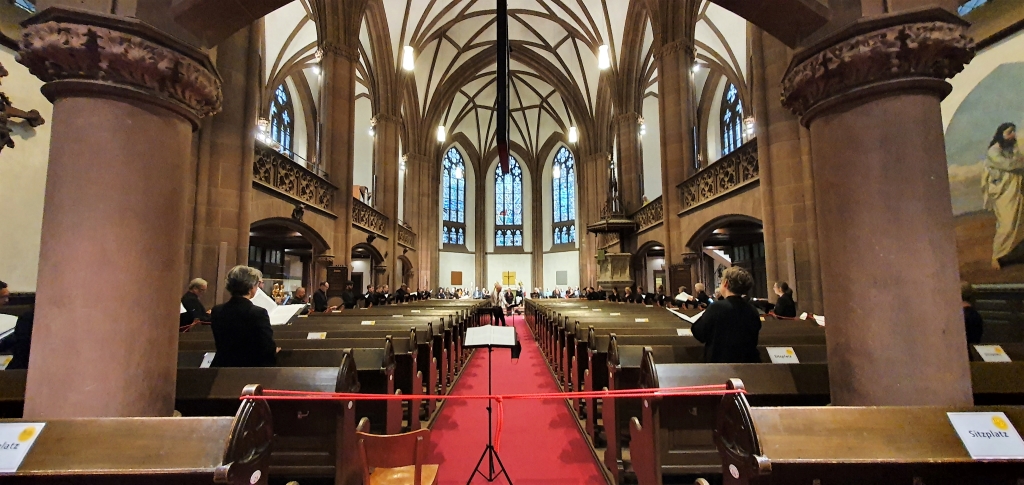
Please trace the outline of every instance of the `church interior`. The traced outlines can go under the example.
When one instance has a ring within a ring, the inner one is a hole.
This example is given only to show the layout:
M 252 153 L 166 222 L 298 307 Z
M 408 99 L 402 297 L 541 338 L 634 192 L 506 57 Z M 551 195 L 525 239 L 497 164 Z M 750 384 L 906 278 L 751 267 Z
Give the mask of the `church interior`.
M 0 0 L 0 459 L 0 483 L 441 484 L 475 482 L 597 484 L 1024 484 L 1024 155 L 1015 132 L 1024 119 L 1024 0 Z M 513 326 L 514 343 L 480 343 L 485 329 Z

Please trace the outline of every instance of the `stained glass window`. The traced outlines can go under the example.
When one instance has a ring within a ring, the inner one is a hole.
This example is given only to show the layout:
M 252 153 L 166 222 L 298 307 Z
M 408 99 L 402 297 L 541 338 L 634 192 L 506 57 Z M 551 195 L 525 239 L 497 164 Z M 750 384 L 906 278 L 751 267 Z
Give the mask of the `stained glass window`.
M 495 168 L 495 247 L 523 247 L 523 174 L 520 166 L 514 157 L 509 157 L 509 173 L 503 173 L 500 164 Z
M 743 121 L 743 114 L 738 89 L 731 83 L 726 87 L 721 104 L 721 127 L 722 147 L 721 154 L 724 156 L 740 147 L 743 143 L 742 139 L 743 129 L 742 125 Z
M 452 147 L 446 152 L 442 161 L 442 214 L 443 220 L 442 243 L 448 245 L 465 246 L 466 220 L 465 212 L 466 206 L 466 168 L 464 160 L 458 149 Z
M 574 157 L 566 147 L 561 147 L 556 153 L 553 163 L 552 172 L 552 197 L 554 244 L 575 244 L 575 224 L 576 220 L 575 191 L 576 186 Z
M 292 142 L 294 130 L 294 118 L 291 99 L 284 84 L 280 84 L 277 88 L 273 97 L 270 108 L 271 138 L 277 143 L 281 145 L 281 153 L 291 156 L 293 147 Z

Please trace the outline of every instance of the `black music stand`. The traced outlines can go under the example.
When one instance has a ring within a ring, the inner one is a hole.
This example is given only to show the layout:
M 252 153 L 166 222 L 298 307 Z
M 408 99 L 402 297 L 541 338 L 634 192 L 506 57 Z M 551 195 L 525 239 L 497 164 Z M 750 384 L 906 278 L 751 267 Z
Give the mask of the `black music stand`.
M 507 348 L 512 349 L 512 358 L 518 358 L 521 348 L 514 326 L 503 327 L 489 325 L 467 329 L 463 348 L 488 348 L 488 395 L 492 395 L 492 374 L 491 357 L 494 348 Z M 488 482 L 493 482 L 503 475 L 510 485 L 512 482 L 493 444 L 492 415 L 492 402 L 488 399 L 488 443 L 467 483 L 469 485 L 478 473 Z M 488 461 L 488 471 L 487 475 L 480 469 L 486 457 Z M 495 460 L 499 468 L 495 469 Z

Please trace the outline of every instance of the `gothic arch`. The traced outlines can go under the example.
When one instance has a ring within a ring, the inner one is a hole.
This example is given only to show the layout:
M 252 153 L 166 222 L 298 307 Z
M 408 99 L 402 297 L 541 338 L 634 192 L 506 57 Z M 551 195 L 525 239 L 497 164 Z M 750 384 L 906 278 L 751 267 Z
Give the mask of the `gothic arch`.
M 291 218 L 279 217 L 273 217 L 254 222 L 250 226 L 250 231 L 257 231 L 272 227 L 285 227 L 298 233 L 312 245 L 314 254 L 326 254 L 330 250 L 330 246 L 326 240 L 314 229 L 305 223 Z
M 686 245 L 687 247 L 696 252 L 701 252 L 703 242 L 709 238 L 714 232 L 714 231 L 732 223 L 741 222 L 753 223 L 763 226 L 763 222 L 759 219 L 752 216 L 740 214 L 729 214 L 714 218 L 704 224 L 691 236 Z

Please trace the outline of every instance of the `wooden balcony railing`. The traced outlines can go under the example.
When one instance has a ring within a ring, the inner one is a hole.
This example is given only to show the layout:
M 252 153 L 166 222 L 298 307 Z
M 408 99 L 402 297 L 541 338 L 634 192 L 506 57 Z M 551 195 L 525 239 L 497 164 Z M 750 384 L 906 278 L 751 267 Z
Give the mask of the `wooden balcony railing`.
M 663 222 L 663 197 L 659 197 L 645 205 L 632 214 L 631 219 L 637 224 L 638 232 L 654 227 Z
M 398 244 L 410 249 L 415 250 L 417 241 L 417 235 L 410 229 L 399 223 L 398 227 L 397 240 Z
M 737 190 L 759 181 L 759 167 L 756 138 L 749 141 L 724 157 L 711 164 L 677 186 L 682 203 L 680 215 Z
M 352 225 L 372 233 L 384 239 L 388 239 L 387 228 L 389 218 L 368 205 L 362 202 L 357 199 L 353 198 L 352 217 Z
M 255 161 L 253 165 L 253 178 L 254 182 L 292 200 L 326 212 L 330 214 L 334 198 L 338 188 L 322 177 L 286 156 L 268 147 L 257 141 L 255 149 Z

